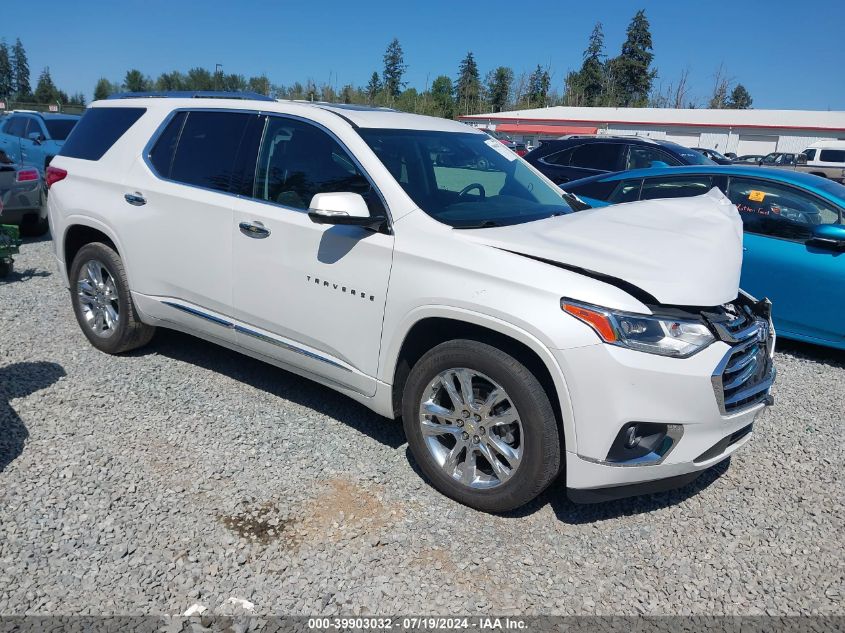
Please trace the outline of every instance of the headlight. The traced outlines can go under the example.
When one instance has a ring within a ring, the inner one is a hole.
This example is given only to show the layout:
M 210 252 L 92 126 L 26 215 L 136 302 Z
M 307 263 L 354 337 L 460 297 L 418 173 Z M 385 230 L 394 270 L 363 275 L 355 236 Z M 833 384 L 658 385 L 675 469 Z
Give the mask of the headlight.
M 684 358 L 696 353 L 713 342 L 715 338 L 708 328 L 701 322 L 630 313 L 612 310 L 598 306 L 577 302 L 564 298 L 560 300 L 562 310 L 590 326 L 605 343 L 640 351 L 673 357 Z

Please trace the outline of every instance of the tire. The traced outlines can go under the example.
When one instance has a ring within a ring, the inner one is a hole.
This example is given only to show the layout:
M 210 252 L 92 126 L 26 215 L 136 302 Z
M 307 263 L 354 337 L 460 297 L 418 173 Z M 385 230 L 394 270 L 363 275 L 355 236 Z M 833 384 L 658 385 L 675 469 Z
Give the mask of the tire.
M 74 258 L 70 272 L 71 294 L 74 313 L 81 329 L 92 345 L 100 351 L 110 354 L 117 354 L 144 346 L 153 338 L 155 328 L 141 322 L 131 298 L 128 281 L 120 257 L 110 246 L 95 241 L 82 247 Z M 95 267 L 97 274 L 90 273 L 89 264 Z M 98 330 L 97 323 L 103 323 L 102 327 Z M 98 275 L 102 283 L 96 284 Z M 103 315 L 98 321 L 97 314 Z
M 522 363 L 499 349 L 477 341 L 459 339 L 440 344 L 425 354 L 411 369 L 403 393 L 402 409 L 403 425 L 410 450 L 423 473 L 434 487 L 447 496 L 469 507 L 488 512 L 503 512 L 515 509 L 534 499 L 551 483 L 560 471 L 561 453 L 558 425 L 549 398 L 538 380 Z M 473 394 L 469 408 L 451 399 L 465 400 L 459 392 L 462 383 L 460 374 L 470 375 Z M 496 389 L 500 399 L 489 415 L 485 414 L 487 396 Z M 467 469 L 470 448 L 474 456 L 475 468 Z M 453 469 L 455 451 L 464 462 Z M 455 396 L 449 396 L 447 381 L 455 388 Z M 506 426 L 499 421 L 512 418 L 518 421 Z M 517 456 L 519 461 L 504 457 L 506 453 Z M 429 414 L 433 410 L 443 413 L 443 417 Z M 490 455 L 500 463 L 493 468 Z M 470 414 L 465 420 L 461 419 L 468 410 Z
M 0 260 L 0 278 L 4 278 L 13 273 L 14 271 L 14 264 L 12 260 Z

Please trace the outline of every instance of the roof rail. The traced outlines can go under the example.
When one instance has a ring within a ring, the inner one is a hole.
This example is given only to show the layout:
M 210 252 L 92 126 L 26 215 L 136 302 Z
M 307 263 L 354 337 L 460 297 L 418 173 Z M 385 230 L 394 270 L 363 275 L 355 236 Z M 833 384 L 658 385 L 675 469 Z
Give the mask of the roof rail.
M 275 99 L 259 93 L 242 91 L 145 91 L 143 92 L 127 92 L 110 95 L 107 99 L 148 98 L 219 98 L 248 100 L 275 101 Z

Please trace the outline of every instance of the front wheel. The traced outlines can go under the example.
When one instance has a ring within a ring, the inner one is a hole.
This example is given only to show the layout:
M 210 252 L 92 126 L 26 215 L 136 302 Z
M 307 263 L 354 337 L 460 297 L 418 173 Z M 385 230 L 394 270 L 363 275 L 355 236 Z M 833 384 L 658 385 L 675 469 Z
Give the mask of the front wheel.
M 411 452 L 425 475 L 436 488 L 446 495 L 470 507 L 489 512 L 501 512 L 518 508 L 534 498 L 550 484 L 559 471 L 561 457 L 557 423 L 547 394 L 537 379 L 521 362 L 499 349 L 477 341 L 455 340 L 438 345 L 422 357 L 411 370 L 404 390 L 402 407 L 404 428 Z
M 93 346 L 106 353 L 115 354 L 135 349 L 148 343 L 154 334 L 155 328 L 141 322 L 131 298 L 127 278 L 120 257 L 110 246 L 102 243 L 90 243 L 81 248 L 74 259 L 70 270 L 71 293 L 74 312 L 81 329 Z

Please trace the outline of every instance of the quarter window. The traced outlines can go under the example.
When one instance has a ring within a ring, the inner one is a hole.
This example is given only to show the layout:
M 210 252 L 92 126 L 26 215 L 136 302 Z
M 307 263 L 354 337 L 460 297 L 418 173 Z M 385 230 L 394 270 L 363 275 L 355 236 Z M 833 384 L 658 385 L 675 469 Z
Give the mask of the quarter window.
M 10 135 L 19 137 L 23 137 L 27 124 L 27 119 L 23 117 L 11 117 L 5 128 L 5 132 Z
M 840 222 L 840 213 L 838 209 L 816 197 L 791 187 L 752 178 L 731 178 L 728 188 L 727 196 L 737 207 L 743 220 L 744 228 L 748 232 L 795 240 L 805 240 L 811 238 L 812 226 L 820 224 L 832 224 Z
M 828 162 L 845 163 L 845 150 L 836 150 L 824 149 L 821 150 L 819 160 L 823 162 Z
M 60 152 L 61 156 L 95 161 L 100 159 L 125 133 L 145 112 L 145 108 L 129 107 L 97 107 L 88 109 L 70 133 Z
M 644 180 L 640 199 L 645 200 L 667 198 L 673 198 L 690 197 L 705 194 L 713 187 L 711 176 L 689 176 L 665 178 L 650 178 Z
M 569 165 L 573 153 L 578 147 L 573 147 L 552 154 L 542 159 L 545 162 L 552 165 L 565 166 Z
M 267 126 L 258 161 L 253 198 L 303 210 L 308 209 L 314 195 L 318 193 L 351 192 L 363 195 L 371 209 L 379 204 L 370 184 L 341 145 L 324 131 L 308 123 L 282 117 L 270 117 Z

